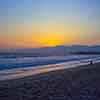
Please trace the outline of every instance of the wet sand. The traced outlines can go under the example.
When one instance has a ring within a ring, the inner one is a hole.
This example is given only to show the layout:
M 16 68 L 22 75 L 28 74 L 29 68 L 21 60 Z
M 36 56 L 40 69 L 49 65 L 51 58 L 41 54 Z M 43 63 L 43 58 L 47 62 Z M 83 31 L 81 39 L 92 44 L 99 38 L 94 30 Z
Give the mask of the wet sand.
M 100 98 L 100 63 L 95 63 L 97 64 L 90 65 L 86 65 L 80 66 L 76 68 L 61 69 L 61 70 L 54 71 L 43 73 L 36 75 L 28 76 L 23 78 L 15 79 L 10 80 L 0 81 L 0 100 L 99 100 Z

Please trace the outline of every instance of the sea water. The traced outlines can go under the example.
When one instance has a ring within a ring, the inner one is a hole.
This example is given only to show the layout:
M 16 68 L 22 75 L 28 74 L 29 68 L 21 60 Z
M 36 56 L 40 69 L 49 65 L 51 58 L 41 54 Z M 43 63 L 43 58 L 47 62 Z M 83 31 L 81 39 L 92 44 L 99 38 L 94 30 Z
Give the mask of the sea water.
M 17 68 L 32 67 L 37 67 L 41 65 L 47 65 L 60 63 L 65 62 L 80 61 L 81 63 L 81 60 L 88 60 L 86 61 L 94 60 L 92 61 L 100 60 L 100 55 L 70 55 L 66 56 L 56 56 L 52 57 L 54 56 L 46 57 L 16 57 L 18 56 L 12 57 L 6 57 L 0 56 L 0 70 L 10 69 Z

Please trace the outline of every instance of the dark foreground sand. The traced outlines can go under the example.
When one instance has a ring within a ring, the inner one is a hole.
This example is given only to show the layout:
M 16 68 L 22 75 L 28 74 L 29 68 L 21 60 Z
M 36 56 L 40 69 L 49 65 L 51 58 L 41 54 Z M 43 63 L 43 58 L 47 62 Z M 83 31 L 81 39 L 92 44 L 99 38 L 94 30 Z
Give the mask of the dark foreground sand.
M 24 77 L 26 78 L 12 80 L 6 81 L 0 81 L 0 100 L 100 100 L 100 63 L 97 63 L 97 64 L 81 66 L 81 67 L 74 68 L 63 70 L 62 70 L 51 72 L 46 73 L 32 76 Z

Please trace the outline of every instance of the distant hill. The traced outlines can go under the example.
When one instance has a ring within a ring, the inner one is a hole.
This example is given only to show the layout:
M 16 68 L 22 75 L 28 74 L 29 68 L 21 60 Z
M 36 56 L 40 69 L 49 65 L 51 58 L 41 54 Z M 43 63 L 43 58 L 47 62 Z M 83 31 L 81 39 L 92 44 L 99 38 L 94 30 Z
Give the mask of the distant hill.
M 38 48 L 24 49 L 18 49 L 6 50 L 0 51 L 0 55 L 5 55 L 3 54 L 7 55 L 6 54 L 12 55 L 13 53 L 13 55 L 22 56 L 20 55 L 25 56 L 62 56 L 70 54 L 100 54 L 100 45 L 86 46 L 88 45 L 78 45 L 66 46 L 60 45 L 62 46 L 48 47 Z

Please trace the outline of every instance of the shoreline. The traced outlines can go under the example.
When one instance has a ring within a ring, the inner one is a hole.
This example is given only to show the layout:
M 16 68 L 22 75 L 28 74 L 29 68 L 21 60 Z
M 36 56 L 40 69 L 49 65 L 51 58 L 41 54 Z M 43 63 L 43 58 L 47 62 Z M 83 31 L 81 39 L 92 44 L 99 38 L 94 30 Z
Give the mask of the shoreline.
M 74 99 L 80 100 L 80 96 L 81 98 L 81 100 L 83 100 L 84 96 L 87 99 L 89 96 L 90 100 L 96 100 L 100 99 L 99 93 L 100 87 L 99 88 L 100 80 L 100 62 L 92 65 L 83 65 L 79 67 L 77 67 L 65 69 L 53 71 L 48 72 L 39 74 L 37 75 L 33 75 L 22 78 L 9 80 L 1 81 L 0 84 L 0 99 L 3 100 L 20 100 L 20 98 L 22 98 L 21 100 L 50 100 L 48 99 L 52 98 L 52 100 L 59 100 L 57 99 L 64 100 L 72 98 L 70 99 L 72 100 L 76 100 Z M 80 92 L 82 93 L 84 94 L 80 94 Z
M 65 57 L 59 57 L 61 58 L 57 57 L 59 58 L 53 57 L 49 57 L 51 58 L 46 57 L 40 58 L 42 57 L 38 58 L 27 58 L 23 59 L 25 58 L 21 59 L 20 58 L 18 59 L 14 59 L 14 61 L 12 61 L 10 58 L 9 61 L 10 59 L 10 63 L 5 64 L 4 65 L 5 61 L 8 62 L 8 59 L 7 61 L 5 60 L 3 61 L 4 63 L 0 63 L 0 71 L 3 70 L 9 70 L 15 68 L 13 69 L 20 68 L 35 67 L 48 65 L 62 63 L 73 61 L 78 61 L 88 59 L 86 60 L 92 59 L 93 61 L 98 60 L 100 60 L 100 56 L 96 55 L 95 56 L 93 55 L 89 55 L 91 56 L 85 55 L 84 56 L 82 55 L 77 56 L 79 55 L 69 55 L 71 56 L 67 56 L 67 59 L 65 55 Z M 11 62 L 15 62 L 17 63 L 13 64 Z M 0 61 L 2 62 L 2 60 Z
M 21 68 L 17 68 L 5 70 L 1 70 L 0 73 L 0 81 L 14 79 L 22 78 L 33 75 L 37 75 L 43 73 L 49 72 L 52 71 L 61 70 L 66 69 L 64 70 L 68 69 L 81 66 L 82 65 L 89 65 L 87 64 L 91 63 L 86 60 L 81 60 L 83 61 L 79 61 L 65 62 L 64 63 L 62 62 L 63 63 L 53 64 L 47 65 L 35 67 L 31 67 Z M 100 62 L 100 61 L 95 61 L 97 62 L 93 62 L 96 63 Z

